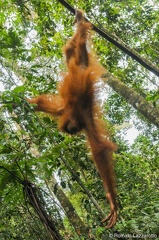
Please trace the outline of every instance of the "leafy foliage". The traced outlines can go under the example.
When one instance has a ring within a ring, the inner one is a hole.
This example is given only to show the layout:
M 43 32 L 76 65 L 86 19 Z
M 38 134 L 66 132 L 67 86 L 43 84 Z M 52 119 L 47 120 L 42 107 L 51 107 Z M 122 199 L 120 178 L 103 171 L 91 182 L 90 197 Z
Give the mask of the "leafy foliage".
M 5 88 L 0 97 L 0 201 L 1 205 L 0 214 L 0 239 L 44 239 L 49 238 L 48 234 L 31 206 L 26 201 L 21 183 L 26 178 L 42 190 L 45 203 L 45 209 L 57 222 L 58 230 L 64 239 L 80 239 L 76 230 L 76 225 L 71 226 L 70 221 L 65 215 L 66 209 L 62 210 L 61 203 L 57 199 L 55 190 L 51 184 L 53 174 L 85 225 L 90 229 L 90 235 L 96 239 L 117 239 L 115 233 L 126 234 L 154 234 L 159 236 L 158 224 L 159 220 L 159 205 L 158 201 L 159 195 L 159 158 L 158 129 L 149 123 L 139 114 L 124 100 L 110 88 L 104 86 L 102 93 L 106 93 L 106 102 L 103 98 L 106 117 L 115 128 L 113 136 L 119 147 L 115 156 L 115 161 L 119 201 L 119 220 L 114 230 L 107 231 L 100 223 L 101 216 L 97 209 L 83 187 L 79 183 L 79 179 L 96 200 L 99 206 L 103 211 L 107 211 L 107 207 L 101 181 L 90 158 L 88 150 L 85 146 L 86 140 L 84 134 L 73 137 L 65 135 L 58 131 L 55 119 L 43 115 L 39 113 L 35 114 L 32 108 L 25 99 L 30 96 L 48 92 L 56 93 L 56 84 L 65 68 L 62 57 L 62 46 L 73 33 L 73 16 L 56 0 L 27 1 L 7 0 L 2 0 L 0 4 L 1 9 L 0 18 L 1 35 L 0 40 L 1 49 L 0 53 L 2 74 L 0 78 L 0 87 Z M 159 5 L 158 0 L 148 1 L 144 0 L 138 1 L 116 1 L 112 0 L 104 1 L 78 1 L 70 0 L 69 3 L 85 11 L 89 20 L 101 28 L 108 30 L 138 52 L 141 55 L 158 65 L 159 61 L 158 55 L 159 51 L 158 37 L 159 27 L 159 17 L 158 13 Z M 103 65 L 123 82 L 153 104 L 154 108 L 158 109 L 158 87 L 157 78 L 120 50 L 94 33 L 93 41 L 95 48 Z M 138 135 L 131 146 L 124 138 L 130 125 L 122 126 L 130 121 L 138 130 Z M 73 171 L 74 175 L 65 164 L 64 158 Z

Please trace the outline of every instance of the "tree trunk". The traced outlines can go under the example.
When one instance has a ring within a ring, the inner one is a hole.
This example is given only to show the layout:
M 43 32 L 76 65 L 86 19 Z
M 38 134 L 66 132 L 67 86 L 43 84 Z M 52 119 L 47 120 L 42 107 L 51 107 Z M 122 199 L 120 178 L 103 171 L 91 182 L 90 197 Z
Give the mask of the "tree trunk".
M 121 96 L 130 104 L 143 115 L 144 115 L 145 118 L 158 127 L 159 127 L 159 110 L 156 108 L 155 108 L 148 102 L 142 97 L 134 90 L 128 87 L 116 77 L 112 74 L 109 72 L 108 72 L 103 76 L 103 80 L 107 82 L 110 87 L 112 87 L 114 91 L 115 91 Z
M 97 210 L 100 215 L 101 218 L 105 218 L 105 214 L 104 213 L 95 199 L 91 193 L 86 187 L 82 181 L 81 181 L 80 177 L 76 173 L 70 166 L 67 161 L 62 155 L 61 153 L 61 158 L 63 162 L 69 171 L 77 182 L 82 188 L 94 205 L 95 206 Z
M 89 230 L 85 225 L 81 219 L 78 215 L 72 204 L 67 197 L 58 184 L 56 180 L 53 175 L 51 181 L 51 188 L 50 186 L 50 182 L 49 184 L 47 180 L 47 185 L 50 191 L 52 192 L 52 188 L 54 189 L 53 193 L 54 193 L 64 210 L 71 224 L 74 228 L 77 234 L 80 235 L 89 237 Z

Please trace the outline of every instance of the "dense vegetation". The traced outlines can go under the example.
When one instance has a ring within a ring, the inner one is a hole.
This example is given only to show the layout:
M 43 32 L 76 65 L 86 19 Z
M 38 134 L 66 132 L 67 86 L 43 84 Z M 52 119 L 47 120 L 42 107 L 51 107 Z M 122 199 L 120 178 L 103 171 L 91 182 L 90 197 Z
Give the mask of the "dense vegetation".
M 135 239 L 155 239 L 159 238 L 159 132 L 157 128 L 159 124 L 159 41 L 159 4 L 158 0 L 96 1 L 72 1 L 68 1 L 71 6 L 82 9 L 86 12 L 86 17 L 98 28 L 110 35 L 118 44 L 130 49 L 129 55 L 99 34 L 95 32 L 93 38 L 94 47 L 103 66 L 108 70 L 107 81 L 101 82 L 101 92 L 100 96 L 104 112 L 103 116 L 109 127 L 113 139 L 118 145 L 118 149 L 115 155 L 115 168 L 118 192 L 119 216 L 118 222 L 113 230 L 107 230 L 100 222 L 109 211 L 109 207 L 105 200 L 105 195 L 100 178 L 91 160 L 87 145 L 87 140 L 84 134 L 72 137 L 58 131 L 55 120 L 41 113 L 34 113 L 33 108 L 26 102 L 25 98 L 47 92 L 54 93 L 62 72 L 65 68 L 62 52 L 62 47 L 66 41 L 73 33 L 73 16 L 62 0 L 1 0 L 0 25 L 1 29 L 0 44 L 1 73 L 0 80 L 0 188 L 0 239 L 19 240 L 70 239 Z M 138 55 L 139 61 L 129 56 L 132 52 Z M 152 69 L 142 65 L 142 61 L 147 63 Z

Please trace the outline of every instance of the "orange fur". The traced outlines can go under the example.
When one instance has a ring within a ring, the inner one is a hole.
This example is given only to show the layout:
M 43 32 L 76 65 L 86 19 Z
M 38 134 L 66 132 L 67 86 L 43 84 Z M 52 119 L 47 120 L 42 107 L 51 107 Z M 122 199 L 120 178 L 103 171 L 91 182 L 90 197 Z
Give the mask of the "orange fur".
M 87 42 L 90 38 L 91 23 L 85 22 L 81 11 L 77 11 L 75 22 L 77 23 L 77 30 L 74 36 L 66 44 L 64 48 L 64 53 L 66 57 L 66 63 L 68 71 L 64 76 L 63 80 L 60 82 L 58 87 L 59 95 L 42 95 L 32 99 L 28 100 L 31 103 L 37 103 L 35 110 L 46 112 L 59 117 L 59 128 L 63 131 L 70 134 L 75 134 L 83 130 L 86 132 L 91 148 L 95 164 L 102 179 L 104 188 L 106 192 L 106 196 L 110 205 L 110 214 L 102 222 L 108 221 L 107 229 L 115 225 L 117 218 L 117 208 L 116 197 L 115 180 L 113 166 L 113 152 L 116 148 L 116 145 L 109 140 L 109 136 L 105 132 L 99 119 L 100 112 L 96 102 L 96 89 L 95 85 L 101 76 L 105 71 L 103 67 L 98 62 L 92 52 L 88 49 Z

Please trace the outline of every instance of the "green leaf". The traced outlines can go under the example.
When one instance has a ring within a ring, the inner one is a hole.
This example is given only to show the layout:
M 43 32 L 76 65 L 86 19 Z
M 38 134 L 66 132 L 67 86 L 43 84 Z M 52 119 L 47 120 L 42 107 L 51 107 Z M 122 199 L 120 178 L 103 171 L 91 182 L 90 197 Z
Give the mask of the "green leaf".
M 23 84 L 22 86 L 18 86 L 13 89 L 12 91 L 15 93 L 20 93 L 25 91 L 25 86 Z

